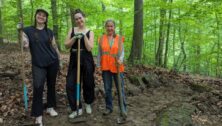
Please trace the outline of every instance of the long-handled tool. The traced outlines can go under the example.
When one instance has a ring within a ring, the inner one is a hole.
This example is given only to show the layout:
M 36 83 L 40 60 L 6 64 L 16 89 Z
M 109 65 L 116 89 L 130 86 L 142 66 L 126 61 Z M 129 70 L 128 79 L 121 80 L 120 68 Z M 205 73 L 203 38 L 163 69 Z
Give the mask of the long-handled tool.
M 24 63 L 24 52 L 23 47 L 24 49 L 23 45 L 24 47 L 23 40 L 23 21 L 21 17 L 20 22 L 17 26 L 19 34 L 18 35 L 18 39 L 20 44 L 21 52 L 21 68 L 22 84 L 23 92 L 23 96 L 25 111 L 25 117 L 28 118 L 28 95 L 27 95 L 28 93 L 27 86 L 25 82 L 25 78 Z M 23 126 L 37 126 L 39 125 L 35 124 L 29 123 L 31 124 L 23 124 Z
M 126 116 L 126 114 L 124 108 L 123 96 L 122 92 L 123 94 L 122 89 L 123 88 L 125 87 L 122 87 L 121 79 L 120 76 L 119 65 L 117 62 L 117 73 L 118 85 L 118 89 L 120 100 L 120 104 L 121 116 L 127 117 Z
M 21 49 L 21 66 L 22 64 L 21 69 L 22 82 L 23 92 L 23 96 L 25 109 L 25 113 L 27 116 L 28 108 L 28 100 L 27 91 L 27 87 L 25 83 L 25 79 L 24 64 L 24 55 L 23 44 L 24 46 L 23 41 L 23 22 L 22 17 L 19 25 L 18 23 L 19 26 L 18 27 L 19 34 L 18 37 Z
M 73 118 L 75 119 L 70 120 L 71 123 L 76 123 L 85 122 L 86 120 L 87 119 L 83 116 L 79 115 L 79 109 L 80 99 L 81 101 L 80 96 L 80 89 L 81 91 L 80 86 L 80 39 L 78 39 L 78 43 L 77 54 L 77 76 L 76 91 L 76 106 L 77 110 L 76 108 L 77 113 L 77 117 Z
M 124 87 L 122 87 L 122 85 L 120 75 L 120 71 L 119 67 L 120 69 L 120 64 L 118 62 L 119 57 L 122 51 L 122 41 L 121 30 L 120 33 L 118 44 L 118 54 L 116 58 L 116 63 L 117 73 L 118 87 L 118 91 L 120 103 L 120 116 L 117 120 L 117 123 L 120 124 L 124 123 L 126 122 L 127 114 L 124 107 L 123 94 L 122 94 L 123 92 L 122 91 Z
M 18 37 L 18 39 L 20 44 L 21 50 L 21 64 L 22 64 L 21 68 L 22 80 L 23 94 L 25 109 L 25 114 L 27 117 L 28 107 L 28 102 L 27 91 L 27 87 L 25 83 L 25 79 L 24 66 L 24 57 L 23 44 L 24 46 L 23 41 L 23 18 L 22 5 L 22 1 L 17 2 L 19 3 L 18 6 L 19 10 L 20 24 L 19 23 L 17 27 L 19 32 Z

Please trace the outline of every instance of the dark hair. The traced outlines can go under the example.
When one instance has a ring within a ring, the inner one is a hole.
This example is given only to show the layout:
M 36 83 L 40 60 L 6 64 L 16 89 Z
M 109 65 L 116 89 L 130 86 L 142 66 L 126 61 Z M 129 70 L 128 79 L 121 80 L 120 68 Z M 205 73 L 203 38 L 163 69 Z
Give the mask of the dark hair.
M 83 11 L 79 10 L 81 9 L 77 9 L 74 11 L 74 15 L 73 16 L 78 13 L 80 13 L 83 17 L 87 17 L 86 16 Z
M 114 27 L 116 27 L 116 24 L 114 20 L 110 19 L 108 19 L 107 21 L 106 19 L 105 25 L 106 27 L 109 22 L 110 22 L 114 24 Z M 116 35 L 115 30 L 113 36 L 115 39 Z
M 45 10 L 43 9 L 37 9 L 35 13 L 34 19 L 35 17 L 34 25 L 35 29 L 37 27 L 36 16 L 39 12 L 41 12 L 45 14 L 46 16 L 46 20 L 44 24 L 45 24 L 44 30 L 45 29 L 46 30 L 48 38 L 50 39 L 48 40 L 51 45 L 52 39 L 49 34 L 47 26 L 49 13 Z
M 48 17 L 49 15 L 47 11 L 43 9 L 37 9 L 35 15 L 35 19 L 34 26 L 36 27 L 37 22 L 36 21 L 36 16 L 39 12 L 43 12 L 46 16 L 45 28 L 47 29 Z

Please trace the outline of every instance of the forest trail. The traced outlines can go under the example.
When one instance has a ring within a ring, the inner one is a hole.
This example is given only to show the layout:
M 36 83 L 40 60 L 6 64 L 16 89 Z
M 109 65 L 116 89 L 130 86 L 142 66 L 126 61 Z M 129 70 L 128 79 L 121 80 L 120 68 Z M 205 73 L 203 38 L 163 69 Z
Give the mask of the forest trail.
M 220 79 L 207 77 L 188 75 L 190 74 L 181 74 L 174 71 L 170 71 L 165 69 L 147 66 L 136 66 L 132 67 L 126 66 L 125 79 L 126 84 L 125 88 L 127 96 L 128 115 L 129 121 L 122 126 L 221 126 L 222 122 L 222 80 Z M 0 117 L 0 126 L 21 126 L 25 124 L 30 124 L 34 120 L 30 117 L 25 118 L 22 96 L 22 88 L 20 72 L 20 52 L 18 46 L 19 45 L 9 44 L 0 47 Z M 75 125 L 82 126 L 117 126 L 116 119 L 118 117 L 117 98 L 114 90 L 114 111 L 111 115 L 106 117 L 102 116 L 102 112 L 104 108 L 104 97 L 103 90 L 102 79 L 98 71 L 95 72 L 96 88 L 96 99 L 93 105 L 93 112 L 91 115 L 83 114 L 88 117 L 86 122 L 82 123 L 74 124 L 69 123 L 67 119 L 70 110 L 67 104 L 65 88 L 65 80 L 68 62 L 69 58 L 69 54 L 63 54 L 62 57 L 64 62 L 64 66 L 57 80 L 57 106 L 56 110 L 60 113 L 58 117 L 50 117 L 44 113 L 43 119 L 45 126 L 71 126 Z M 31 108 L 32 94 L 31 65 L 29 52 L 26 52 L 25 65 L 26 82 L 28 86 L 29 106 L 29 113 Z

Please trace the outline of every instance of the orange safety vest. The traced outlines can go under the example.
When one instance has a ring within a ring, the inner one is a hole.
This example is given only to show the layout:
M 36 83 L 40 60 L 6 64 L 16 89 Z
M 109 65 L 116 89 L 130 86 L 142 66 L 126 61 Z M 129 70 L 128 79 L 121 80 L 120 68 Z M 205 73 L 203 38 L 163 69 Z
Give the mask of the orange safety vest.
M 104 71 L 111 71 L 113 73 L 117 73 L 117 71 L 116 58 L 118 57 L 118 53 L 120 53 L 118 49 L 119 43 L 119 37 L 117 34 L 116 37 L 115 36 L 114 41 L 112 46 L 110 49 L 110 43 L 109 45 L 108 37 L 107 35 L 103 35 L 100 39 L 103 39 L 99 41 L 99 44 L 102 51 L 100 65 L 101 63 L 101 70 Z M 121 64 L 119 66 L 119 72 L 123 72 L 124 70 L 124 66 L 125 65 Z M 122 41 L 120 42 L 123 42 L 123 38 L 122 36 Z

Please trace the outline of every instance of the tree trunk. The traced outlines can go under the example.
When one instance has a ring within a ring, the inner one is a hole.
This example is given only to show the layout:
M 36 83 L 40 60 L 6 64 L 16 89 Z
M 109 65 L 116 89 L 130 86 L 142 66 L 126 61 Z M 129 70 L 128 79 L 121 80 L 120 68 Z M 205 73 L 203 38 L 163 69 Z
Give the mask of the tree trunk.
M 17 21 L 23 23 L 23 17 L 22 4 L 22 0 L 17 0 L 17 10 L 19 19 L 18 17 L 19 20 Z M 20 34 L 18 34 L 18 38 L 20 38 Z M 21 44 L 23 43 L 20 43 L 19 43 L 21 47 L 22 45 Z
M 184 31 L 183 35 L 184 35 L 182 38 L 181 22 L 179 18 L 179 20 L 178 24 L 179 22 L 178 35 L 179 39 L 181 46 L 180 45 L 181 50 L 179 55 L 176 61 L 175 63 L 174 61 L 174 69 L 178 70 L 182 67 L 180 66 L 183 66 L 183 70 L 185 73 L 186 69 L 186 59 L 187 57 L 184 45 L 185 43 L 185 35 L 187 31 L 187 28 L 184 28 L 183 32 Z M 180 15 L 180 8 L 178 11 L 178 15 Z
M 74 8 L 70 8 L 70 13 L 71 19 L 72 27 L 75 27 L 75 20 L 74 15 L 75 9 Z
M 215 13 L 216 21 L 217 35 L 217 50 L 216 65 L 216 77 L 220 77 L 220 64 L 221 66 L 220 61 L 220 25 L 219 27 L 220 23 L 218 17 L 218 15 L 216 11 Z
M 119 18 L 119 35 L 123 36 L 122 35 L 123 27 L 123 23 L 122 18 Z
M 166 68 L 167 68 L 168 53 L 169 40 L 170 32 L 171 25 L 172 13 L 172 9 L 170 9 L 169 12 L 168 22 L 167 29 L 167 35 L 165 47 L 164 62 L 164 63 L 163 67 Z M 170 4 L 172 4 L 173 0 L 170 0 Z
M 0 44 L 3 44 L 3 27 L 2 14 L 2 10 L 0 6 Z
M 163 65 L 162 61 L 163 63 L 162 57 L 163 59 L 163 49 L 165 37 L 165 28 L 164 30 L 165 21 L 164 23 L 166 15 L 166 10 L 162 8 L 160 10 L 160 19 L 159 34 L 159 41 L 156 55 L 155 59 L 155 63 L 157 66 L 161 66 Z M 163 0 L 164 2 L 166 1 L 164 0 Z
M 196 48 L 196 66 L 195 70 L 196 68 L 195 73 L 200 74 L 200 54 L 201 50 L 200 45 L 197 45 Z
M 157 18 L 155 10 L 154 12 L 154 21 L 155 19 L 154 26 L 154 30 L 155 44 L 154 56 L 154 60 L 156 55 L 157 49 L 157 45 L 158 41 L 157 36 Z
M 33 0 L 30 0 L 31 10 L 31 23 L 34 24 L 33 17 L 34 9 Z
M 175 48 L 175 44 L 176 34 L 176 28 L 174 26 L 173 35 L 173 68 L 175 71 L 176 67 L 176 58 L 175 54 L 176 54 Z
M 181 20 L 179 20 L 179 29 L 178 34 L 179 32 L 179 38 L 181 45 L 181 51 L 183 55 L 183 57 L 180 64 L 179 69 L 182 65 L 183 66 L 183 70 L 185 73 L 186 69 L 186 63 L 183 62 L 186 62 L 186 58 L 187 58 L 186 52 L 184 46 L 185 42 L 185 38 L 186 30 L 188 29 L 184 28 L 183 32 L 184 30 L 183 37 L 182 36 L 182 35 L 181 26 L 182 28 L 181 24 Z M 180 16 L 180 8 L 178 12 L 179 14 Z
M 134 59 L 135 60 L 141 61 L 142 55 L 143 38 L 143 0 L 134 0 L 134 23 L 133 38 L 131 50 L 129 60 L 133 65 L 135 63 Z
M 106 7 L 104 3 L 105 2 L 101 2 L 102 12 L 102 14 L 105 13 Z M 105 22 L 105 20 L 102 20 L 102 26 L 104 26 Z M 103 34 L 104 34 L 104 33 L 103 32 Z
M 58 21 L 57 8 L 57 0 L 51 0 L 51 8 L 52 12 L 53 26 L 53 30 L 56 42 L 59 50 L 61 51 L 61 46 L 59 42 L 58 33 L 58 29 L 59 29 L 58 25 Z
M 66 16 L 65 15 L 66 23 L 66 28 L 69 29 L 70 29 L 71 25 L 70 27 L 70 21 L 68 20 L 72 17 Z M 68 15 L 70 14 L 70 8 L 68 4 L 66 2 L 65 5 L 65 14 Z

